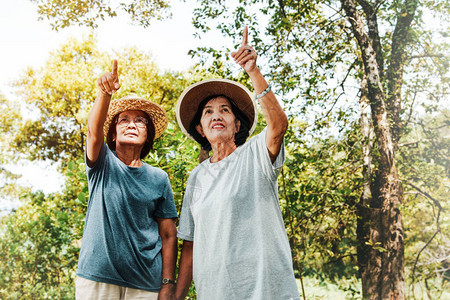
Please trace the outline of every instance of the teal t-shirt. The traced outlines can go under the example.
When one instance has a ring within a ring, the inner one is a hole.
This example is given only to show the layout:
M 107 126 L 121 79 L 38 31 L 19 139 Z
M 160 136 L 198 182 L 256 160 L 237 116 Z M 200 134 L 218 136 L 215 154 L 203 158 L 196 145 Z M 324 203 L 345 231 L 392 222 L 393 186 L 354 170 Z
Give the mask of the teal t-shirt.
M 86 166 L 90 196 L 88 204 L 85 225 L 79 258 L 77 275 L 86 279 L 155 292 L 159 291 L 161 285 L 162 263 L 161 251 L 162 242 L 158 232 L 158 224 L 155 218 L 177 218 L 177 213 L 169 180 L 167 175 L 163 170 L 151 166 L 145 163 L 139 168 L 130 167 L 124 164 L 104 143 L 99 156 L 92 169 Z

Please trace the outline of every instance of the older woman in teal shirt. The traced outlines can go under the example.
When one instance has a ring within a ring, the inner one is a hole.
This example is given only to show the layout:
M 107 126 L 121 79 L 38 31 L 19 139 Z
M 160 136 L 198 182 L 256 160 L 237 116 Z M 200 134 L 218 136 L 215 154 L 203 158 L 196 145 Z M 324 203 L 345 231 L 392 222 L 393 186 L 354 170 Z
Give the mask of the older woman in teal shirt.
M 156 299 L 174 299 L 174 286 L 177 245 L 175 221 L 177 214 L 168 177 L 165 172 L 142 161 L 152 148 L 154 139 L 158 138 L 165 130 L 168 122 L 166 112 L 158 105 L 148 100 L 132 95 L 111 102 L 111 95 L 120 88 L 117 69 L 117 61 L 114 61 L 112 72 L 107 72 L 98 79 L 99 92 L 88 118 L 88 130 L 85 156 L 90 194 L 77 272 L 76 299 Z M 108 147 L 104 142 L 105 135 Z

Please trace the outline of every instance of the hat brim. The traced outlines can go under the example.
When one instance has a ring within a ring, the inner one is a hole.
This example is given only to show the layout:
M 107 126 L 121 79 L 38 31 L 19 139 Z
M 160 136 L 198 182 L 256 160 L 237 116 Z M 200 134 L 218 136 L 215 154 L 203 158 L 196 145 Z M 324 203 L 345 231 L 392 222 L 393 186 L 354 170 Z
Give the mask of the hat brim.
M 126 96 L 117 100 L 111 101 L 108 112 L 106 120 L 104 124 L 104 135 L 107 136 L 111 123 L 115 116 L 125 111 L 136 110 L 143 111 L 148 114 L 155 128 L 155 135 L 154 140 L 161 136 L 166 129 L 168 124 L 168 117 L 166 111 L 159 105 L 149 100 L 145 99 L 135 96 Z
M 253 133 L 257 123 L 258 113 L 254 100 L 253 102 L 254 96 L 244 85 L 234 81 L 226 79 L 207 79 L 191 85 L 184 90 L 177 101 L 176 114 L 177 121 L 183 133 L 190 138 L 195 141 L 195 140 L 188 131 L 192 121 L 198 109 L 199 105 L 205 98 L 216 95 L 223 95 L 233 100 L 236 105 L 248 118 L 250 122 L 249 136 Z

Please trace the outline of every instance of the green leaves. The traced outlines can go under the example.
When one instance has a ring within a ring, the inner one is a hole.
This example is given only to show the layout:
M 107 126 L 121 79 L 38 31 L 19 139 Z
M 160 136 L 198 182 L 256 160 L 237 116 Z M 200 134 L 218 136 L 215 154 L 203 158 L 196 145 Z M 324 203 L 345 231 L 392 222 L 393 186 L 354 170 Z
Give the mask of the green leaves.
M 237 1 L 232 5 L 224 1 L 200 0 L 194 12 L 193 21 L 198 37 L 215 29 L 230 39 L 222 45 L 210 45 L 189 52 L 207 71 L 200 69 L 191 70 L 189 74 L 161 73 L 147 53 L 131 48 L 114 54 L 119 60 L 122 87 L 117 97 L 133 92 L 161 104 L 169 112 L 169 129 L 157 141 L 146 161 L 165 170 L 169 175 L 177 207 L 180 212 L 188 173 L 197 163 L 199 147 L 181 133 L 175 121 L 174 103 L 185 86 L 206 77 L 233 78 L 249 86 L 248 77 L 237 70 L 229 61 L 228 53 L 240 40 L 243 24 L 248 25 L 252 44 L 259 54 L 258 63 L 289 114 L 290 126 L 285 139 L 287 158 L 279 178 L 280 203 L 293 253 L 296 275 L 316 275 L 322 279 L 354 278 L 358 276 L 356 247 L 368 247 L 386 256 L 389 252 L 380 242 L 369 240 L 359 245 L 356 239 L 357 209 L 365 179 L 374 179 L 378 167 L 376 147 L 372 149 L 372 173 L 363 174 L 362 143 L 359 130 L 360 96 L 365 92 L 361 84 L 364 71 L 360 51 L 341 9 L 340 1 Z M 83 41 L 69 41 L 52 54 L 44 68 L 28 70 L 17 84 L 36 118 L 21 121 L 20 116 L 3 115 L 0 119 L 1 158 L 6 161 L 11 157 L 3 152 L 5 145 L 34 159 L 49 159 L 63 163 L 62 169 L 67 177 L 64 194 L 45 196 L 15 189 L 14 194 L 21 194 L 25 205 L 2 221 L 0 240 L 0 297 L 63 298 L 73 294 L 73 279 L 85 211 L 89 197 L 83 159 L 87 115 L 96 93 L 95 81 L 100 74 L 110 69 L 112 56 L 97 51 L 93 36 Z M 406 56 L 402 81 L 392 86 L 401 88 L 400 134 L 396 165 L 403 183 L 404 201 L 401 207 L 405 229 L 406 275 L 424 285 L 423 289 L 433 296 L 445 289 L 448 230 L 448 212 L 439 208 L 448 206 L 449 183 L 448 142 L 448 111 L 442 110 L 448 103 L 448 23 L 445 18 L 448 14 L 448 1 L 381 1 L 374 16 L 362 11 L 363 20 L 378 21 L 380 48 L 375 47 L 382 81 L 392 59 L 394 31 L 398 16 L 405 19 L 417 3 L 417 15 L 407 36 Z M 114 2 L 115 7 L 103 1 L 87 1 L 32 0 L 39 5 L 39 14 L 50 17 L 56 30 L 75 23 L 95 27 L 99 20 L 116 16 L 116 12 L 122 10 L 141 26 L 149 26 L 154 18 L 167 18 L 168 2 L 150 1 Z M 0 98 L 2 111 L 16 112 L 13 105 Z M 434 14 L 441 25 L 438 29 L 425 23 Z M 383 80 L 383 90 L 388 91 L 390 86 Z M 358 289 L 344 287 L 356 295 Z M 257 132 L 265 125 L 261 118 Z M 3 191 L 13 191 L 10 184 Z
M 292 121 L 286 136 L 287 158 L 279 179 L 279 189 L 280 201 L 297 271 L 306 275 L 318 274 L 335 279 L 342 277 L 349 278 L 358 274 L 354 268 L 356 247 L 356 222 L 355 209 L 361 190 L 361 170 L 359 166 L 348 163 L 349 159 L 357 161 L 358 149 L 354 147 L 355 131 L 350 134 L 348 140 L 340 140 L 316 138 L 310 141 L 302 135 L 302 123 Z M 325 267 L 327 272 L 317 272 Z
M 103 73 L 111 68 L 112 55 L 99 52 L 96 48 L 95 39 L 91 36 L 82 41 L 73 39 L 62 45 L 52 54 L 43 68 L 38 70 L 29 69 L 16 84 L 29 109 L 33 111 L 34 119 L 26 120 L 22 123 L 19 117 L 16 123 L 15 135 L 10 146 L 21 152 L 32 160 L 38 159 L 42 160 L 49 159 L 56 162 L 75 160 L 83 155 L 86 136 L 86 127 L 88 113 L 97 93 L 96 80 Z M 119 60 L 119 75 L 122 87 L 114 97 L 119 97 L 132 93 L 148 98 L 166 108 L 170 113 L 175 102 L 181 92 L 183 79 L 178 73 L 162 73 L 151 59 L 149 55 L 134 48 L 128 48 L 113 56 Z
M 297 270 L 318 270 L 323 268 L 325 260 L 334 261 L 342 257 L 354 259 L 346 261 L 347 267 L 356 266 L 355 251 L 356 204 L 360 198 L 364 181 L 369 178 L 374 189 L 379 183 L 375 175 L 379 170 L 380 149 L 375 145 L 371 150 L 371 162 L 363 176 L 363 164 L 358 120 L 361 116 L 359 101 L 361 96 L 368 96 L 363 85 L 365 71 L 361 57 L 365 49 L 360 48 L 341 8 L 341 1 L 268 1 L 241 1 L 232 8 L 219 10 L 227 5 L 221 1 L 198 1 L 202 8 L 194 11 L 196 19 L 195 26 L 202 32 L 216 30 L 236 40 L 243 22 L 249 25 L 249 32 L 259 57 L 258 64 L 271 82 L 290 115 L 291 129 L 286 137 L 288 156 L 280 181 L 280 196 L 289 236 L 294 253 L 294 260 L 301 263 Z M 448 47 L 448 42 L 440 32 L 448 32 L 448 22 L 443 21 L 448 13 L 448 1 L 390 1 L 378 3 L 375 10 L 371 1 L 351 1 L 361 17 L 361 28 L 369 32 L 365 45 L 372 45 L 377 54 L 371 65 L 377 64 L 384 93 L 398 97 L 387 108 L 396 119 L 389 127 L 401 126 L 400 135 L 406 134 L 417 126 L 414 122 L 418 111 L 430 114 L 448 105 L 448 73 L 441 68 L 448 65 L 448 55 L 443 55 L 444 47 Z M 400 148 L 403 157 L 396 163 L 403 173 L 407 170 L 410 177 L 420 180 L 426 190 L 435 195 L 441 195 L 442 183 L 448 181 L 448 174 L 434 175 L 432 159 L 427 163 L 405 153 Z M 442 152 L 433 151 L 443 147 L 445 143 L 434 143 L 434 150 L 408 148 L 408 153 L 441 153 L 434 158 L 442 163 Z M 208 61 L 208 57 L 222 58 L 210 49 L 198 49 L 196 55 L 202 55 L 202 61 Z M 386 71 L 389 67 L 399 81 L 392 85 L 388 85 Z M 386 100 L 384 95 L 379 103 L 371 100 L 372 110 L 368 116 L 372 118 L 380 107 L 380 103 Z M 400 52 L 406 57 L 401 66 L 395 66 L 392 57 Z M 441 26 L 425 26 L 425 16 L 437 15 L 433 22 Z M 218 13 L 213 18 L 201 13 L 213 6 Z M 395 27 L 410 31 L 399 40 Z M 336 274 L 334 268 L 327 264 L 326 274 Z M 412 23 L 402 23 L 414 12 L 415 17 Z M 227 65 L 216 63 L 210 69 L 227 74 L 215 67 Z M 379 253 L 387 253 L 381 245 L 374 245 Z M 305 128 L 295 123 L 300 119 L 309 125 Z M 341 236 L 348 248 L 340 247 L 339 241 Z M 331 250 L 337 244 L 342 252 Z M 326 233 L 340 235 L 336 239 Z M 412 220 L 416 220 L 414 215 L 408 215 Z M 378 136 L 376 143 L 383 140 Z M 344 224 L 338 226 L 342 218 Z
M 38 4 L 38 12 L 41 19 L 47 19 L 51 20 L 53 29 L 58 30 L 73 25 L 84 25 L 93 28 L 97 27 L 100 20 L 117 17 L 117 12 L 121 10 L 130 15 L 132 21 L 144 27 L 150 26 L 153 20 L 159 20 L 167 18 L 171 16 L 169 9 L 170 7 L 169 2 L 157 0 L 136 0 L 129 3 L 129 1 L 114 1 L 112 2 L 100 0 L 73 0 L 68 2 L 59 0 L 29 0 Z
M 378 242 L 369 241 L 365 243 L 367 245 L 376 250 L 377 250 L 382 253 L 385 252 L 389 251 L 388 250 L 382 247 L 381 248 L 381 244 L 382 243 Z
M 80 230 L 74 227 L 80 220 L 79 215 L 73 209 L 73 202 L 68 198 L 62 198 L 50 196 L 46 197 L 40 193 L 27 195 L 28 199 L 15 213 L 3 218 L 1 222 L 0 257 L 0 271 L 2 275 L 0 282 L 0 297 L 6 299 L 16 298 L 45 299 L 70 299 L 74 292 L 73 271 L 77 263 L 78 247 L 72 242 L 80 238 Z

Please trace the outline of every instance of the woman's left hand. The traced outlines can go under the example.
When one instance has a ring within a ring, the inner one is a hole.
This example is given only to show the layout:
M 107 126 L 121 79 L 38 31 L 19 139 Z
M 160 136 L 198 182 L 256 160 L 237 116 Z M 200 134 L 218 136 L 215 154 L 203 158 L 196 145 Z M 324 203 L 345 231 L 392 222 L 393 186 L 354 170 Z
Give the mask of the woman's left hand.
M 256 64 L 257 56 L 257 55 L 255 51 L 248 43 L 248 28 L 246 25 L 243 32 L 243 37 L 242 42 L 240 47 L 236 52 L 232 52 L 231 55 L 234 59 L 236 63 L 240 65 L 248 74 L 257 68 Z

